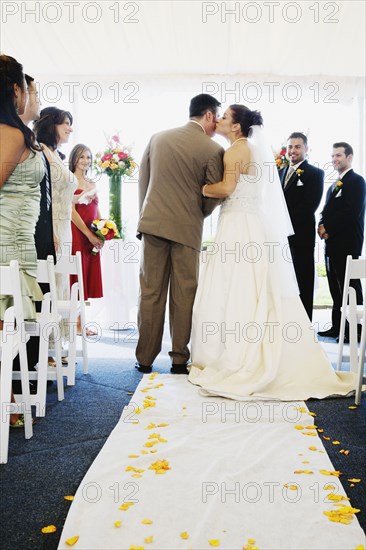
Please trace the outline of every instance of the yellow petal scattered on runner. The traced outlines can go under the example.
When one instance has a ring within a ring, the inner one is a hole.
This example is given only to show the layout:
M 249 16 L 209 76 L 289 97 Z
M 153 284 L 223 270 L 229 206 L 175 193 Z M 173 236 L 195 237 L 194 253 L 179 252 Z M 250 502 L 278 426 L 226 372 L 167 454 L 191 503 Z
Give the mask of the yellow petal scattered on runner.
M 294 485 L 284 484 L 284 487 L 291 490 L 298 490 L 299 487 L 296 485 Z
M 300 408 L 296 408 L 294 409 L 302 413 L 308 413 L 308 410 L 307 409 L 303 407 L 298 407 Z
M 150 454 L 156 453 L 158 451 L 156 449 L 152 449 L 151 451 L 150 449 Z
M 149 466 L 149 469 L 154 470 L 156 474 L 163 474 L 167 471 L 171 469 L 168 461 L 164 459 L 160 460 L 159 460 L 153 463 Z
M 150 519 L 144 519 L 140 522 L 143 524 L 149 525 L 153 524 L 153 521 Z
M 346 480 L 353 483 L 357 483 L 361 482 L 361 479 L 353 478 L 349 479 Z
M 138 408 L 137 408 L 134 410 L 135 414 L 140 414 L 142 411 L 142 409 Z
M 325 486 L 324 485 L 324 490 L 332 490 L 332 492 L 335 488 L 335 486 L 330 484 Z
M 161 436 L 160 435 L 159 433 L 153 433 L 149 435 L 148 438 L 149 439 L 157 439 Z
M 337 441 L 332 441 L 332 444 L 335 445 L 339 445 L 340 443 L 340 442 L 336 440 Z
M 350 524 L 354 518 L 354 514 L 358 513 L 361 510 L 348 506 L 342 506 L 336 510 L 326 511 L 322 512 L 327 516 L 330 521 L 345 524 Z
M 260 550 L 257 548 L 259 547 L 255 545 L 256 543 L 257 542 L 253 539 L 248 539 L 248 542 L 243 546 L 243 550 Z
M 296 470 L 295 469 L 294 474 L 313 474 L 314 472 L 310 470 Z
M 185 410 L 187 409 L 187 406 L 182 406 L 182 409 Z
M 348 406 L 348 409 L 353 410 L 357 409 L 359 407 L 355 406 Z
M 166 423 L 165 423 L 161 423 L 156 426 L 158 427 L 166 427 L 170 425 Z
M 125 511 L 129 509 L 129 508 L 135 504 L 134 502 L 125 502 L 127 503 L 123 503 L 119 508 L 119 510 Z
M 325 431 L 323 430 L 325 429 L 317 428 L 317 430 L 319 433 L 323 433 Z
M 351 482 L 350 487 L 355 487 L 355 485 L 356 484 L 352 483 Z
M 330 471 L 321 469 L 319 472 L 324 475 L 329 475 L 338 477 L 342 474 L 341 473 L 340 471 Z
M 305 429 L 310 430 L 316 430 L 317 428 L 317 426 L 315 425 L 309 425 L 311 426 L 306 426 Z
M 312 412 L 309 411 L 308 414 L 313 417 L 316 417 L 317 416 L 316 413 Z
M 345 500 L 349 501 L 351 499 L 345 496 L 333 493 L 329 493 L 331 494 L 327 495 L 327 499 L 332 501 L 335 502 L 339 502 L 343 500 Z
M 127 458 L 138 458 L 139 456 L 140 455 L 132 454 L 127 456 L 129 457 Z
M 339 452 L 342 454 L 346 455 L 346 456 L 348 455 L 350 451 L 349 450 L 341 449 Z
M 159 373 L 157 372 L 155 372 L 151 374 L 149 378 L 149 380 L 153 380 L 157 377 Z
M 356 550 L 365 550 L 365 548 L 363 544 L 358 545 L 355 549 Z
M 140 454 L 146 454 L 144 455 L 148 454 L 148 451 L 144 450 L 139 451 L 142 453 Z
M 42 533 L 47 534 L 56 532 L 57 530 L 56 526 L 52 525 L 48 525 L 50 526 L 43 527 L 41 530 Z
M 131 545 L 129 549 L 130 550 L 145 550 L 143 546 L 139 546 Z
M 79 536 L 75 536 L 73 537 L 72 537 L 66 540 L 65 543 L 69 546 L 74 546 L 77 542 L 79 540 Z
M 301 464 L 308 464 L 311 462 L 307 460 L 305 460 L 301 462 L 303 463 Z
M 317 434 L 318 433 L 314 432 L 308 431 L 310 432 L 302 432 L 303 435 L 312 436 L 317 436 Z
M 208 541 L 210 545 L 210 546 L 215 547 L 221 546 L 220 545 L 220 540 L 218 539 L 212 539 L 208 540 Z
M 160 384 L 155 385 L 154 388 L 159 388 L 165 385 L 162 383 L 158 383 Z
M 303 430 L 304 428 L 304 426 L 300 425 L 296 425 L 293 427 L 297 430 Z
M 159 442 L 164 443 L 169 441 L 163 438 L 159 437 Z
M 145 428 L 149 430 L 155 428 L 156 428 L 156 424 L 155 424 L 152 422 L 150 422 L 148 426 Z
M 309 446 L 308 449 L 312 451 L 317 451 L 317 447 L 315 446 Z
M 329 441 L 330 439 L 330 437 L 324 436 L 323 435 L 323 439 Z
M 149 544 L 153 542 L 153 538 L 154 538 L 153 536 L 149 536 L 149 537 L 144 538 L 144 542 L 148 544 Z
M 120 528 L 122 524 L 122 521 L 118 520 L 114 522 L 114 526 L 117 528 Z
M 184 532 L 180 533 L 180 537 L 184 540 L 187 540 L 189 538 L 189 534 L 187 532 Z
M 144 477 L 140 474 L 135 473 L 137 474 L 132 474 L 132 476 L 130 477 L 136 478 L 140 478 Z
M 65 497 L 64 495 L 64 499 L 68 501 L 72 501 L 74 500 L 74 496 L 69 495 L 66 495 Z
M 133 395 L 133 392 L 127 392 L 127 395 Z

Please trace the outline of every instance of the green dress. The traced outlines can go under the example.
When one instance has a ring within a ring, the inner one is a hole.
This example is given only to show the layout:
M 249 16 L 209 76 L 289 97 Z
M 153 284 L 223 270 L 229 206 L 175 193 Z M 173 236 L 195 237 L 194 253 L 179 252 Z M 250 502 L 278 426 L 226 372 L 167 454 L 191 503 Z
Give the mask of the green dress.
M 42 300 L 43 294 L 36 280 L 37 272 L 37 256 L 34 239 L 35 227 L 40 213 L 40 183 L 44 177 L 45 167 L 40 153 L 31 151 L 26 160 L 18 164 L 13 172 L 6 181 L 0 191 L 0 265 L 9 265 L 11 260 L 18 260 L 20 268 L 21 290 L 23 299 L 24 319 L 34 319 L 36 315 L 34 301 Z M 0 319 L 4 318 L 5 310 L 13 304 L 10 296 L 0 295 Z

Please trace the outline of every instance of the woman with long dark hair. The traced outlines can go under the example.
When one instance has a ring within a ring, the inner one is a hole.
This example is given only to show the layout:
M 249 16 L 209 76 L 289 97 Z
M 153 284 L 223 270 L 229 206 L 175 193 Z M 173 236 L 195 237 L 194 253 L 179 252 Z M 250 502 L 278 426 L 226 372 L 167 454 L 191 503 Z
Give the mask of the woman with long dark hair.
M 35 301 L 43 300 L 43 294 L 37 282 L 37 256 L 34 238 L 35 227 L 39 216 L 40 202 L 40 183 L 43 178 L 45 170 L 39 147 L 36 143 L 34 134 L 18 117 L 24 113 L 27 104 L 28 93 L 22 65 L 10 56 L 0 55 L 0 237 L 0 265 L 8 265 L 12 259 L 19 262 L 24 315 L 25 319 L 36 319 Z M 2 295 L 0 299 L 0 319 L 3 320 L 6 309 L 12 305 L 12 297 Z M 13 427 L 24 427 L 23 415 L 11 414 L 9 424 Z

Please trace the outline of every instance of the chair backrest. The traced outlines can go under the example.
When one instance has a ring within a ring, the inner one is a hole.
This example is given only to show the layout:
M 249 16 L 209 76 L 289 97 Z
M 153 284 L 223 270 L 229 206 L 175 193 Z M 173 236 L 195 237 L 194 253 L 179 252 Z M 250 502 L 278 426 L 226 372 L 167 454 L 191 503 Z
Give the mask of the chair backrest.
M 79 285 L 79 300 L 84 301 L 83 271 L 82 266 L 81 252 L 77 251 L 75 255 L 63 255 L 57 258 L 57 262 L 55 268 L 55 272 L 64 274 L 75 275 L 77 276 Z
M 346 311 L 345 310 L 347 306 L 350 284 L 350 279 L 364 279 L 366 276 L 366 259 L 364 258 L 353 259 L 351 255 L 347 255 L 346 267 L 344 285 L 342 301 L 342 310 Z
M 20 278 L 19 265 L 17 260 L 12 260 L 8 266 L 0 266 L 0 294 L 13 296 L 14 311 L 17 324 L 18 327 L 24 328 L 24 318 L 22 297 L 21 290 Z
M 58 322 L 57 291 L 55 273 L 55 268 L 54 261 L 52 256 L 48 256 L 46 260 L 37 260 L 37 281 L 40 283 L 48 283 L 50 288 L 51 306 L 51 310 L 53 319 L 57 324 Z

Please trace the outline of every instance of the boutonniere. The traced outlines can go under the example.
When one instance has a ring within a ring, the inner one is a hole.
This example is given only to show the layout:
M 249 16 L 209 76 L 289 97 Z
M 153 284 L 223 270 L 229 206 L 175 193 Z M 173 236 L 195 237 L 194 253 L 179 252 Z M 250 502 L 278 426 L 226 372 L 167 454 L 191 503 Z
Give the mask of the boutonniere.
M 304 170 L 299 168 L 296 170 L 296 173 L 299 178 L 304 172 Z
M 334 191 L 336 195 L 342 187 L 343 186 L 343 182 L 341 180 L 337 180 L 336 185 Z

